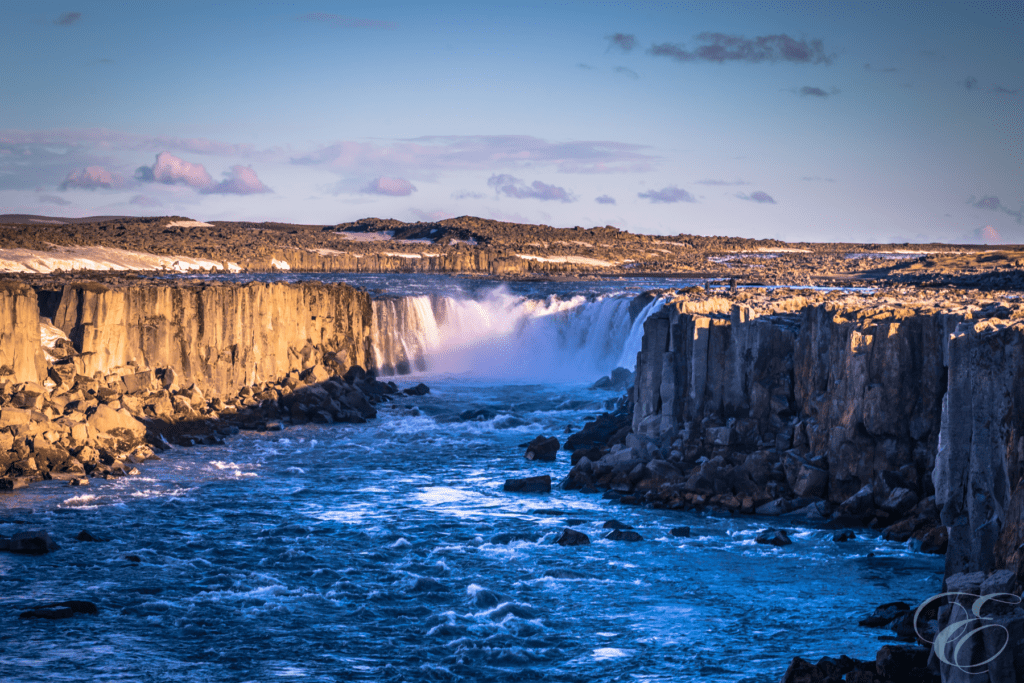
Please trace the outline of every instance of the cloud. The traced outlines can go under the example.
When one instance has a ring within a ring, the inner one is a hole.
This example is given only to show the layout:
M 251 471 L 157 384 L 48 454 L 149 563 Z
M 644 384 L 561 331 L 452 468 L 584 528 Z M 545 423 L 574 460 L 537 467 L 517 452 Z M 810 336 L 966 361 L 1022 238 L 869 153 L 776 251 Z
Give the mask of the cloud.
M 74 24 L 80 20 L 82 15 L 78 12 L 63 12 L 53 23 L 60 26 L 69 26 Z
M 158 154 L 154 166 L 142 166 L 137 169 L 135 176 L 137 180 L 144 182 L 156 182 L 169 185 L 184 184 L 200 191 L 211 187 L 216 184 L 203 165 L 190 163 L 165 151 Z
M 680 44 L 665 43 L 653 45 L 649 50 L 652 55 L 668 57 L 682 62 L 703 61 L 722 63 L 729 61 L 735 61 L 752 63 L 784 61 L 798 63 L 831 64 L 835 56 L 826 53 L 821 39 L 797 40 L 785 34 L 762 36 L 751 38 L 712 32 L 703 32 L 696 37 L 696 41 L 700 44 L 691 51 L 686 49 Z
M 741 180 L 729 181 L 713 179 L 706 179 L 697 181 L 696 184 L 716 186 L 738 186 L 751 184 L 749 182 Z
M 520 179 L 507 174 L 498 174 L 490 177 L 487 182 L 488 185 L 495 188 L 496 193 L 519 199 L 536 199 L 544 201 L 560 201 L 566 203 L 574 202 L 576 197 L 562 187 L 547 184 L 540 181 L 535 181 L 528 185 Z
M 616 200 L 612 197 L 608 195 L 602 195 L 595 198 L 595 202 L 601 204 L 605 204 L 612 205 L 616 204 Z
M 87 147 L 95 147 L 105 150 L 131 151 L 178 150 L 184 153 L 240 157 L 257 157 L 284 156 L 279 149 L 257 151 L 251 145 L 227 143 L 201 138 L 180 138 L 164 136 L 147 136 L 100 129 L 63 129 L 34 131 L 0 130 L 0 149 L 5 145 L 37 145 L 80 150 Z
M 397 197 L 402 196 L 407 196 L 416 191 L 416 189 L 409 180 L 401 178 L 378 177 L 369 183 L 366 187 L 361 190 L 362 193 Z
M 231 194 L 246 195 L 272 192 L 259 179 L 252 168 L 239 165 L 233 166 L 230 171 L 225 172 L 223 181 L 215 182 L 203 165 L 188 162 L 167 152 L 160 152 L 153 166 L 142 166 L 137 169 L 135 175 L 136 180 L 143 182 L 155 182 L 170 185 L 186 185 L 204 194 Z
M 211 187 L 201 190 L 206 194 L 229 194 L 246 195 L 268 193 L 273 192 L 261 182 L 252 168 L 235 164 L 230 171 L 224 173 L 224 180 Z
M 158 207 L 163 205 L 163 203 L 156 199 L 143 195 L 139 194 L 134 196 L 129 200 L 129 204 L 146 207 Z
M 420 221 L 423 222 L 436 222 L 455 217 L 455 214 L 443 210 L 425 211 L 411 207 L 410 213 Z
M 977 88 L 979 83 L 978 79 L 972 76 L 967 76 L 962 82 L 963 87 L 968 90 L 972 90 Z
M 825 98 L 829 97 L 829 93 L 818 87 L 808 86 L 804 86 L 800 88 L 799 92 L 801 96 L 812 96 L 821 98 Z
M 456 200 L 473 199 L 482 199 L 486 196 L 484 194 L 472 191 L 464 190 L 452 192 L 451 198 Z
M 636 172 L 648 171 L 656 157 L 647 153 L 648 146 L 608 141 L 587 141 L 553 142 L 529 136 L 507 135 L 489 136 L 428 136 L 391 142 L 385 144 L 349 141 L 335 143 L 300 157 L 292 157 L 291 163 L 303 165 L 327 165 L 339 171 L 357 170 L 367 174 L 384 175 L 398 172 L 429 171 L 478 170 L 492 171 L 496 169 L 545 164 L 555 165 L 558 171 L 571 173 Z
M 393 29 L 397 27 L 397 23 L 388 21 L 361 19 L 323 12 L 313 12 L 301 15 L 297 19 L 301 21 L 320 23 L 342 28 L 361 28 L 384 29 Z
M 53 204 L 60 206 L 68 206 L 73 203 L 59 196 L 46 194 L 38 197 L 38 202 Z
M 580 69 L 587 70 L 593 70 L 594 68 L 593 66 L 585 63 L 579 63 L 575 66 Z
M 639 74 L 631 69 L 622 66 L 618 66 L 613 70 L 617 73 L 628 76 L 635 79 L 639 79 Z
M 1024 223 L 1024 206 L 1021 210 L 1015 211 L 1003 204 L 999 198 L 993 195 L 986 195 L 976 201 L 972 196 L 967 202 L 974 207 L 980 209 L 994 211 L 1000 211 L 1015 219 L 1018 224 Z
M 605 37 L 609 42 L 609 50 L 614 47 L 618 48 L 625 52 L 630 52 L 637 46 L 638 42 L 636 36 L 631 34 L 616 33 Z
M 651 190 L 647 192 L 638 193 L 637 197 L 648 199 L 653 203 L 696 202 L 695 198 L 686 190 L 673 186 L 669 186 L 659 190 Z
M 775 199 L 763 191 L 756 191 L 748 195 L 741 193 L 734 195 L 737 197 L 744 200 L 764 204 L 775 204 L 777 203 Z
M 126 183 L 122 177 L 109 171 L 101 166 L 90 166 L 79 171 L 70 171 L 58 188 L 65 191 L 70 188 L 79 189 L 110 189 L 124 186 Z

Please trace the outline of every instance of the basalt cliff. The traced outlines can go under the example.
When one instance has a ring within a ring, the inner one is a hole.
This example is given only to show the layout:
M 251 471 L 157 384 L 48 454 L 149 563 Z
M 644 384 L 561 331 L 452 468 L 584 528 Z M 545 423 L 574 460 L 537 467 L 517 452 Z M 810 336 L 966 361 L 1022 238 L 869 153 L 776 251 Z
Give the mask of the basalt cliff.
M 603 416 L 569 439 L 575 463 L 564 486 L 595 492 L 603 489 L 626 502 L 680 509 L 715 509 L 777 517 L 781 526 L 789 522 L 820 524 L 839 529 L 868 524 L 889 540 L 912 543 L 925 552 L 946 552 L 945 590 L 977 594 L 1000 593 L 1018 597 L 1024 587 L 1024 362 L 1024 308 L 1004 297 L 954 291 L 924 293 L 908 291 L 863 295 L 750 290 L 710 297 L 702 291 L 681 294 L 647 320 L 629 410 Z M 1011 607 L 966 629 L 995 624 L 973 638 L 949 643 L 948 664 L 933 656 L 929 667 L 947 681 L 1024 681 L 1024 610 Z M 891 675 L 880 680 L 927 680 L 926 651 L 895 654 L 891 647 L 883 655 L 909 679 Z M 815 667 L 804 662 L 787 673 L 786 681 L 852 680 L 827 663 Z M 933 638 L 959 614 L 949 604 L 919 622 L 921 632 Z

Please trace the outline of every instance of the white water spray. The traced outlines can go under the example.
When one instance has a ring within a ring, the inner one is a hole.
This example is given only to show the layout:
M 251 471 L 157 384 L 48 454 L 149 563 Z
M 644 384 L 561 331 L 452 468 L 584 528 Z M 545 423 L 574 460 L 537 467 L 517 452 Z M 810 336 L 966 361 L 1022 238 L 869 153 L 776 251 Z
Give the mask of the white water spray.
M 374 301 L 374 352 L 380 372 L 385 375 L 419 372 L 454 374 L 519 381 L 590 382 L 620 366 L 633 371 L 642 338 L 644 320 L 663 306 L 662 299 L 653 299 L 634 318 L 629 314 L 633 296 L 615 295 L 592 299 L 584 297 L 533 299 L 514 295 L 502 286 L 475 298 L 417 296 Z

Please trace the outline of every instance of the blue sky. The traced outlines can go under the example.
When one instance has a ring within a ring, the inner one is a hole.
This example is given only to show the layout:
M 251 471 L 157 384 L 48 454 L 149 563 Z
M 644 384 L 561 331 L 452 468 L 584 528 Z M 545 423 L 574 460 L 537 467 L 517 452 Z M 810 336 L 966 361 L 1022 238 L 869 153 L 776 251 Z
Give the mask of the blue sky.
M 410 221 L 469 215 L 563 227 L 605 225 L 654 234 L 715 234 L 820 241 L 1024 241 L 1024 3 L 728 3 L 560 2 L 491 6 L 481 3 L 184 3 L 6 2 L 0 10 L 0 212 L 63 215 L 183 215 L 205 220 L 273 220 L 331 224 L 373 215 Z

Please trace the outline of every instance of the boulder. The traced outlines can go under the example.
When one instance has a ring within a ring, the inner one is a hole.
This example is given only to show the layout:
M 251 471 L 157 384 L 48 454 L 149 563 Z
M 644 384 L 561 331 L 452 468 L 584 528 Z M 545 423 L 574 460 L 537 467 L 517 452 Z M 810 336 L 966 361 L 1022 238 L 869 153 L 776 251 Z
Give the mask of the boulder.
M 606 521 L 603 525 L 603 529 L 624 530 L 631 530 L 634 528 L 632 526 L 625 524 L 613 519 Z
M 643 540 L 643 538 L 638 532 L 631 530 L 615 529 L 605 536 L 605 538 L 614 541 L 638 542 Z
M 559 545 L 564 546 L 577 546 L 590 544 L 590 539 L 586 534 L 569 528 L 564 528 L 562 533 L 555 542 Z
M 872 614 L 858 622 L 859 626 L 874 627 L 882 627 L 888 625 L 896 619 L 903 616 L 911 610 L 909 603 L 898 601 L 881 605 L 874 610 Z
M 755 540 L 759 544 L 766 544 L 778 547 L 786 546 L 792 544 L 786 531 L 772 528 L 769 528 L 758 534 Z
M 404 393 L 409 396 L 422 396 L 428 394 L 430 390 L 425 384 L 419 383 L 413 387 L 405 389 Z
M 42 555 L 59 549 L 60 546 L 56 544 L 46 531 L 31 531 L 15 533 L 9 539 L 0 537 L 0 550 L 6 550 L 13 553 L 31 555 Z
M 71 600 L 61 602 L 45 604 L 20 613 L 19 618 L 24 619 L 47 619 L 51 620 L 69 618 L 77 614 L 93 615 L 98 614 L 98 607 L 92 602 L 80 600 Z
M 555 461 L 557 452 L 560 446 L 558 439 L 553 437 L 538 436 L 527 444 L 525 456 L 527 460 L 535 460 L 549 462 Z
M 687 538 L 691 536 L 691 530 L 689 526 L 685 527 L 677 527 L 670 530 L 670 534 L 674 537 Z
M 854 532 L 850 530 L 843 530 L 841 531 L 837 531 L 833 536 L 833 542 L 845 542 L 857 538 Z
M 804 497 L 824 498 L 826 491 L 828 480 L 828 472 L 822 469 L 806 464 L 801 464 L 794 483 L 792 487 L 794 492 L 799 496 Z
M 100 404 L 87 422 L 90 433 L 93 437 L 96 447 L 102 452 L 109 454 L 115 454 L 126 453 L 142 443 L 146 433 L 146 426 L 134 418 L 125 410 L 114 410 L 104 404 Z
M 503 490 L 507 492 L 524 493 L 550 493 L 551 489 L 551 477 L 547 475 L 531 477 L 507 479 L 504 484 Z

